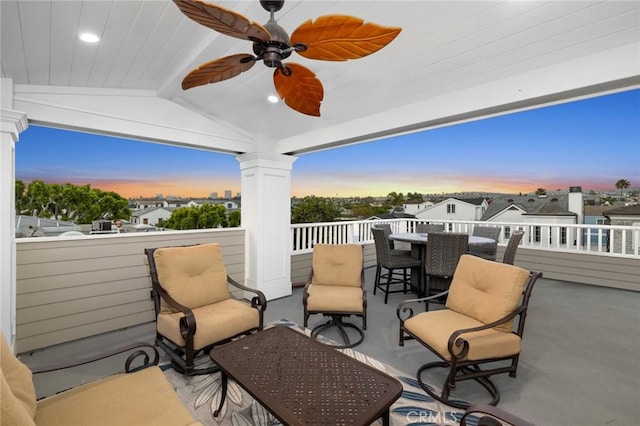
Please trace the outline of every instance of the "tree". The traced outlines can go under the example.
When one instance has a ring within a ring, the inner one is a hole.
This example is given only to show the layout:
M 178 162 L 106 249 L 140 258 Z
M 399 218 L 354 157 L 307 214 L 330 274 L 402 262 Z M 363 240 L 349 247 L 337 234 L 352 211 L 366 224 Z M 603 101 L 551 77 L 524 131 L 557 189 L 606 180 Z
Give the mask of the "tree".
M 418 203 L 422 203 L 424 200 L 424 198 L 422 194 L 416 192 L 414 193 L 409 192 L 408 194 L 407 192 L 406 200 L 409 202 Z
M 340 216 L 340 209 L 331 199 L 327 198 L 312 196 L 307 196 L 291 208 L 291 223 L 305 223 L 328 222 L 334 221 L 336 219 Z
M 535 194 L 540 196 L 541 195 L 546 195 L 547 193 L 546 189 L 542 188 L 538 188 L 535 193 Z
M 404 204 L 405 200 L 404 195 L 401 193 L 392 192 L 387 195 L 387 202 L 393 206 L 394 207 L 400 206 Z
M 174 210 L 168 220 L 162 224 L 167 228 L 179 230 L 192 229 L 202 229 L 222 227 L 228 227 L 229 224 L 226 213 L 226 209 L 223 205 L 217 204 L 205 204 L 201 206 L 189 207 L 181 207 Z
M 80 224 L 87 224 L 97 219 L 114 219 L 130 217 L 131 213 L 128 207 L 128 201 L 117 193 L 91 188 L 90 185 L 76 186 L 69 183 L 62 185 L 54 183 L 48 184 L 40 180 L 33 180 L 26 188 L 22 181 L 16 181 L 15 189 L 16 193 L 16 210 L 18 214 L 23 214 L 45 218 L 50 218 L 68 221 Z
M 620 195 L 622 198 L 623 194 L 623 190 L 629 188 L 630 184 L 630 183 L 628 180 L 624 179 L 620 179 L 615 183 L 615 187 L 618 189 L 620 189 Z
M 230 212 L 228 216 L 229 227 L 239 227 L 241 223 L 241 212 L 237 210 Z

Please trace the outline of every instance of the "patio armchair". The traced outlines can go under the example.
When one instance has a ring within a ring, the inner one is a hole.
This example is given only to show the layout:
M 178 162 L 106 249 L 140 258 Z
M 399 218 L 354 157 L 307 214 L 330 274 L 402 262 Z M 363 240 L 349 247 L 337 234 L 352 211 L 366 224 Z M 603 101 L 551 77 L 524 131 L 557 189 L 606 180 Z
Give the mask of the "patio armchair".
M 366 318 L 367 302 L 365 289 L 364 274 L 363 247 L 356 244 L 316 244 L 313 249 L 312 264 L 309 280 L 303 290 L 304 326 L 307 327 L 310 314 L 320 314 L 331 318 L 327 322 L 321 323 L 313 328 L 311 334 L 311 338 L 318 339 L 323 331 L 335 327 L 344 343 L 336 342 L 333 346 L 340 348 L 348 348 L 356 346 L 364 340 L 364 330 L 366 330 Z M 352 323 L 344 322 L 344 318 L 351 316 L 362 317 L 362 330 Z M 358 336 L 356 341 L 352 342 L 347 332 L 347 328 L 355 330 Z
M 524 235 L 524 231 L 519 230 L 512 233 L 503 255 L 503 263 L 513 265 L 515 260 L 516 251 Z
M 535 282 L 542 274 L 502 263 L 489 261 L 470 255 L 462 255 L 449 290 L 433 297 L 446 296 L 445 309 L 414 314 L 412 304 L 426 301 L 430 298 L 410 300 L 400 304 L 396 310 L 399 321 L 399 345 L 404 346 L 404 341 L 414 339 L 438 357 L 441 361 L 429 362 L 420 367 L 417 374 L 418 381 L 427 394 L 441 402 L 459 408 L 467 408 L 469 403 L 450 397 L 450 393 L 456 386 L 458 382 L 473 379 L 482 385 L 493 398 L 489 405 L 497 405 L 500 397 L 498 389 L 490 379 L 491 375 L 506 373 L 512 378 L 516 375 L 528 305 Z M 447 368 L 447 374 L 440 395 L 422 380 L 422 372 L 435 367 Z
M 197 245 L 174 247 L 150 248 L 145 249 L 149 265 L 156 318 L 156 344 L 170 356 L 173 368 L 185 375 L 208 374 L 219 370 L 216 365 L 200 369 L 195 368 L 194 359 L 198 353 L 210 351 L 213 346 L 225 343 L 236 337 L 263 330 L 263 314 L 267 305 L 266 298 L 262 292 L 239 284 L 227 275 L 221 248 L 217 243 Z M 231 297 L 229 286 L 254 294 L 250 303 Z
M 469 254 L 489 260 L 496 260 L 497 247 L 499 236 L 501 231 L 501 227 L 479 226 L 474 226 L 472 233 L 473 236 L 483 237 L 492 239 L 494 242 L 490 244 L 475 245 L 469 250 Z
M 158 365 L 159 355 L 157 349 L 149 344 L 141 343 L 128 346 L 75 363 L 32 370 L 15 357 L 4 336 L 0 333 L 0 388 L 1 403 L 0 424 L 9 426 L 50 425 L 96 425 L 107 426 L 136 425 L 161 426 L 198 425 L 178 396 Z M 70 368 L 132 351 L 125 363 L 125 373 L 113 375 L 37 400 L 32 375 Z
M 371 228 L 374 238 L 377 262 L 373 294 L 375 295 L 378 288 L 385 293 L 384 302 L 387 305 L 389 293 L 408 293 L 410 282 L 410 275 L 406 271 L 411 268 L 419 268 L 422 264 L 420 259 L 412 257 L 409 250 L 404 253 L 397 250 L 392 250 L 390 245 L 391 241 L 387 236 L 384 230 L 379 228 Z M 390 286 L 401 285 L 401 288 L 391 290 Z

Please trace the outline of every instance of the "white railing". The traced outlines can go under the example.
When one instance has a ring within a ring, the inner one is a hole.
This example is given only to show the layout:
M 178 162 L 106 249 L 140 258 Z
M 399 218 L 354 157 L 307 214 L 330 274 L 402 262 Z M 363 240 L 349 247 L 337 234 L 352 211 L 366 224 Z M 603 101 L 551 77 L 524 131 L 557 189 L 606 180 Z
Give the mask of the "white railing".
M 471 233 L 475 226 L 493 226 L 501 228 L 498 244 L 506 244 L 511 234 L 517 230 L 523 230 L 525 234 L 521 244 L 525 247 L 537 249 L 597 253 L 610 256 L 640 257 L 640 227 L 634 226 L 601 225 L 589 224 L 523 223 L 432 220 L 431 223 L 443 223 L 448 232 L 456 232 Z M 356 243 L 361 244 L 370 243 L 374 240 L 369 228 L 374 224 L 389 223 L 394 232 L 413 232 L 416 224 L 424 221 L 413 219 L 390 219 L 300 224 L 292 224 L 291 230 L 292 254 L 309 253 L 315 243 L 335 244 Z

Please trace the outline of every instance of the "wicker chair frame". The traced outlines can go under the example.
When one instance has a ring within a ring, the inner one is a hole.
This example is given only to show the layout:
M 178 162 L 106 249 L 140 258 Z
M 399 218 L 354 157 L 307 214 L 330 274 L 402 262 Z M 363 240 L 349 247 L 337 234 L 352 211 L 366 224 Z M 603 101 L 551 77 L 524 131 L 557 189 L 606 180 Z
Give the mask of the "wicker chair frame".
M 503 257 L 503 263 L 513 265 L 515 260 L 516 251 L 524 235 L 524 231 L 520 230 L 513 232 L 506 247 Z
M 496 260 L 497 249 L 497 245 L 501 229 L 500 227 L 480 226 L 475 226 L 472 232 L 473 237 L 474 236 L 489 238 L 495 241 L 493 244 L 484 244 L 470 248 L 469 253 L 470 254 L 489 260 Z
M 421 266 L 421 260 L 410 256 L 410 251 L 391 250 L 391 241 L 384 230 L 380 228 L 371 228 L 374 238 L 377 260 L 375 280 L 373 294 L 375 295 L 378 288 L 385 293 L 384 303 L 388 304 L 388 297 L 390 293 L 397 293 L 401 292 L 406 294 L 409 290 L 410 280 L 410 274 L 406 273 L 409 268 L 417 268 Z M 392 290 L 390 287 L 400 284 L 401 288 Z
M 428 233 L 426 234 L 437 232 L 441 232 L 439 233 L 445 232 L 445 225 L 443 224 L 418 223 L 417 223 L 415 226 L 415 232 L 418 233 Z
M 448 289 L 458 264 L 461 256 L 468 252 L 468 242 L 469 238 L 468 234 L 462 233 L 435 233 L 429 234 L 425 254 L 425 287 L 423 296 L 427 297 L 435 293 L 440 293 Z M 429 310 L 429 303 L 432 300 L 425 302 L 425 310 Z

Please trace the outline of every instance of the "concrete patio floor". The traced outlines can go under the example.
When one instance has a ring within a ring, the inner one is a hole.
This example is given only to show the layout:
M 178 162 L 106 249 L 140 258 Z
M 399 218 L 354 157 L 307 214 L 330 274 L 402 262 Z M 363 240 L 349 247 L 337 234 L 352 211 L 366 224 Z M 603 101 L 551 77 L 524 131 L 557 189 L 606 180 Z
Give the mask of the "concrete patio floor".
M 499 407 L 539 425 L 634 425 L 640 422 L 640 293 L 581 284 L 543 279 L 536 284 L 530 305 L 517 377 L 495 376 L 494 381 L 501 393 Z M 398 321 L 395 310 L 399 302 L 415 296 L 411 294 L 391 294 L 387 305 L 383 304 L 384 294 L 372 294 L 375 268 L 367 268 L 366 275 L 368 306 L 368 324 L 365 340 L 356 349 L 413 376 L 421 364 L 437 359 L 416 342 L 406 342 L 404 347 L 398 346 Z M 153 342 L 155 332 L 153 322 L 138 326 L 22 354 L 20 359 L 31 367 L 67 362 L 135 341 Z M 62 372 L 45 373 L 33 377 L 39 397 L 123 370 L 123 356 Z M 264 323 L 285 318 L 302 324 L 302 288 L 295 288 L 291 296 L 268 302 Z M 489 401 L 484 389 L 471 381 L 458 385 L 456 396 L 475 402 Z M 434 372 L 425 376 L 426 381 L 440 387 L 445 379 L 444 373 Z M 311 316 L 310 327 L 324 319 L 319 316 Z

